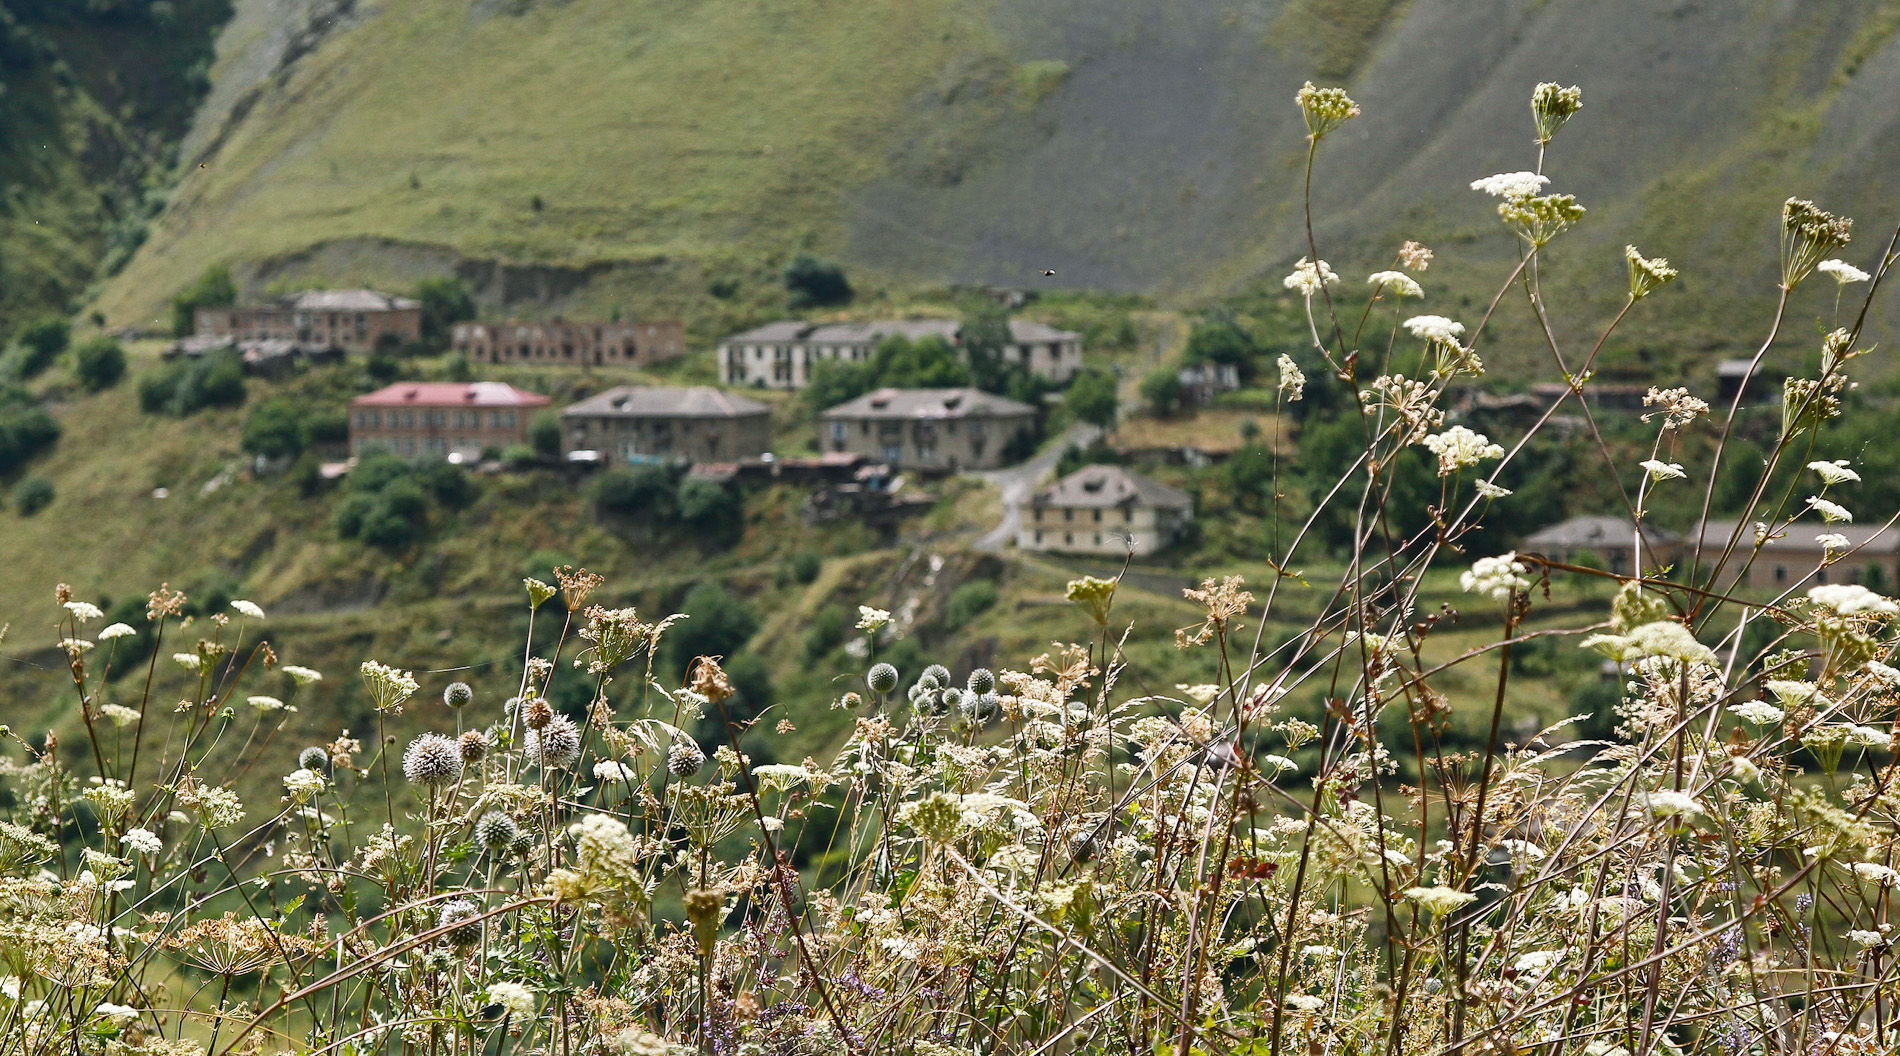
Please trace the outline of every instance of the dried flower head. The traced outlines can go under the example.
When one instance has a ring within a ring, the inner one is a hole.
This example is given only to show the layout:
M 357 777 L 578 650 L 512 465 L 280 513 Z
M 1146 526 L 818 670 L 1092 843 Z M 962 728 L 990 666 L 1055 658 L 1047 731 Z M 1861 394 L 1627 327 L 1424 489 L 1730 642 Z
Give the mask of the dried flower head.
M 676 778 L 690 777 L 698 773 L 705 765 L 706 757 L 703 751 L 696 745 L 689 742 L 682 742 L 672 746 L 668 752 L 666 766 L 669 773 Z
M 524 739 L 524 750 L 528 759 L 544 769 L 567 769 L 577 761 L 580 750 L 580 734 L 575 722 L 563 715 L 554 715 L 545 726 L 537 730 L 530 730 Z
M 705 698 L 710 703 L 716 704 L 734 695 L 736 688 L 715 657 L 702 656 L 695 659 L 688 681 L 688 687 Z
M 448 684 L 443 691 L 443 702 L 452 709 L 459 709 L 465 707 L 472 702 L 473 696 L 472 688 L 467 682 L 456 681 Z
M 519 826 L 508 814 L 498 811 L 488 811 L 478 820 L 475 827 L 476 840 L 491 854 L 501 854 L 509 851 L 520 833 Z
M 551 704 L 546 699 L 537 697 L 526 701 L 522 714 L 523 725 L 530 731 L 540 730 L 548 726 L 556 716 Z
M 1850 244 L 1852 237 L 1852 220 L 1823 211 L 1809 201 L 1791 197 L 1784 204 L 1783 212 L 1782 267 L 1782 286 L 1790 290 L 1808 276 L 1830 252 Z
M 589 596 L 605 581 L 605 577 L 582 568 L 578 570 L 566 565 L 554 569 L 553 573 L 562 593 L 564 602 L 569 612 L 579 611 L 586 603 Z
M 1278 390 L 1288 402 L 1297 402 L 1302 399 L 1306 380 L 1305 376 L 1291 356 L 1281 353 L 1276 361 L 1279 373 Z
M 1410 270 L 1421 273 L 1428 270 L 1434 254 L 1428 247 L 1415 241 L 1405 241 L 1398 252 L 1399 260 L 1402 266 Z
M 405 751 L 402 760 L 402 770 L 406 780 L 436 790 L 459 781 L 463 770 L 463 762 L 456 742 L 441 734 L 425 733 L 412 741 Z
M 474 902 L 467 899 L 457 898 L 444 902 L 438 913 L 437 928 L 447 928 L 444 938 L 450 945 L 461 948 L 473 947 L 481 942 L 484 930 L 480 915 L 480 907 Z
M 469 730 L 460 735 L 457 742 L 460 756 L 467 765 L 481 762 L 487 755 L 489 744 L 486 734 L 478 730 Z
M 1299 292 L 1302 296 L 1310 298 L 1324 287 L 1338 284 L 1339 278 L 1325 260 L 1311 261 L 1303 256 L 1296 264 L 1293 271 L 1283 279 L 1283 287 Z

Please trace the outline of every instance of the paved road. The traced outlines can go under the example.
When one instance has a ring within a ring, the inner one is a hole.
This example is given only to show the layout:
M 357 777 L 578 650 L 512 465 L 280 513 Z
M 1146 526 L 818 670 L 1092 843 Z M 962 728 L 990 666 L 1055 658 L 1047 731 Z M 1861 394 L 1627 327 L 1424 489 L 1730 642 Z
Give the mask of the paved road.
M 1016 466 L 973 474 L 998 487 L 1004 506 L 1003 520 L 997 527 L 981 536 L 974 544 L 977 549 L 994 552 L 1004 549 L 1016 536 L 1021 523 L 1021 508 L 1031 497 L 1043 478 L 1051 472 L 1065 450 L 1071 446 L 1086 446 L 1102 433 L 1099 427 L 1083 423 L 1074 423 L 1063 435 L 1060 441 L 1049 445 L 1039 454 Z

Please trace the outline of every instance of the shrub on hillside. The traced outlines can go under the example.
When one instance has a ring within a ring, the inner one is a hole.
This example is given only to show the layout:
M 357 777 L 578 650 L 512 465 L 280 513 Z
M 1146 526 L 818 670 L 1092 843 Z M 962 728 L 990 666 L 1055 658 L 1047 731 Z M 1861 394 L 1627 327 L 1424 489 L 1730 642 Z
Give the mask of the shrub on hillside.
M 445 462 L 418 464 L 385 452 L 364 457 L 348 477 L 347 492 L 334 511 L 332 524 L 340 536 L 391 551 L 406 550 L 426 534 L 433 503 L 449 509 L 464 507 L 475 495 L 475 486 L 461 469 Z
M 730 486 L 690 475 L 679 483 L 675 499 L 679 520 L 699 538 L 715 545 L 724 545 L 739 540 L 744 528 L 744 502 Z
M 809 254 L 799 253 L 788 263 L 783 273 L 783 280 L 788 293 L 788 304 L 792 311 L 802 311 L 810 308 L 843 305 L 851 300 L 853 292 L 842 267 L 832 262 L 822 260 Z
M 558 459 L 562 452 L 562 432 L 559 412 L 550 410 L 541 412 L 535 415 L 530 422 L 528 432 L 529 445 L 537 457 L 550 460 Z
M 186 417 L 208 408 L 238 406 L 245 400 L 246 388 L 241 361 L 235 351 L 227 350 L 164 366 L 141 379 L 138 386 L 140 406 L 147 413 Z
M 996 604 L 999 594 L 996 584 L 988 579 L 970 580 L 956 588 L 945 602 L 942 615 L 942 622 L 947 629 L 954 631 L 962 628 L 986 612 Z
M 236 303 L 238 292 L 227 265 L 218 264 L 208 268 L 191 284 L 174 296 L 171 306 L 173 335 L 179 337 L 189 336 L 195 331 L 195 313 L 198 308 L 226 306 Z
M 24 325 L 14 340 L 15 347 L 10 358 L 10 373 L 18 379 L 30 379 L 41 373 L 55 361 L 59 355 L 67 349 L 70 337 L 70 325 L 64 317 L 45 317 Z
M 676 511 L 677 477 L 673 470 L 660 465 L 615 465 L 602 470 L 594 479 L 590 489 L 592 505 L 598 515 L 643 520 L 650 522 L 671 521 Z
M 472 290 L 466 282 L 457 277 L 439 276 L 423 280 L 418 285 L 415 296 L 421 305 L 421 329 L 424 342 L 435 348 L 448 347 L 454 324 L 475 318 L 476 312 Z
M 24 479 L 13 489 L 13 500 L 16 511 L 20 516 L 31 517 L 52 503 L 55 497 L 55 487 L 51 480 L 43 476 L 33 475 Z
M 1080 372 L 1070 384 L 1065 394 L 1064 403 L 1076 420 L 1107 429 L 1115 425 L 1118 408 L 1117 380 L 1113 374 L 1098 368 Z
M 51 449 L 61 435 L 61 426 L 53 416 L 42 408 L 16 396 L 0 398 L 0 477 L 13 473 L 35 457 Z
M 126 354 L 117 340 L 105 335 L 95 335 L 79 343 L 74 350 L 73 371 L 74 379 L 88 392 L 99 392 L 114 386 L 123 378 L 127 368 Z

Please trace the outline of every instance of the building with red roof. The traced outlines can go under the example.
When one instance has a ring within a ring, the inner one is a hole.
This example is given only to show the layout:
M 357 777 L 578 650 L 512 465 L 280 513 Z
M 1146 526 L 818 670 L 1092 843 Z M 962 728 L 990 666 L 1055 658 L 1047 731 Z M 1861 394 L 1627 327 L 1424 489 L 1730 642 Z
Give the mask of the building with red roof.
M 358 456 L 378 449 L 409 457 L 447 457 L 453 453 L 470 459 L 487 449 L 499 449 L 526 442 L 530 417 L 536 410 L 550 406 L 549 397 L 497 382 L 448 383 L 442 382 L 402 382 L 353 399 L 350 405 L 350 450 Z

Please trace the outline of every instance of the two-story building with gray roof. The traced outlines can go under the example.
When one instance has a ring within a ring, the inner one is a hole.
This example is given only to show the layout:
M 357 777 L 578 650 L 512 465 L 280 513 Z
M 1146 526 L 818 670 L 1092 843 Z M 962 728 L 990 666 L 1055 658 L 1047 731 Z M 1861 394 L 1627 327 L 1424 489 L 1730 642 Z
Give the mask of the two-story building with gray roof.
M 289 341 L 304 346 L 341 349 L 348 352 L 364 353 L 417 341 L 421 338 L 421 306 L 418 301 L 365 289 L 317 290 L 291 295 L 263 305 L 204 307 L 194 311 L 195 336 L 235 343 L 274 340 Z
M 956 472 L 1000 467 L 1033 434 L 1037 412 L 1032 406 L 973 388 L 879 389 L 828 409 L 821 414 L 821 445 L 826 452 L 850 452 L 906 469 Z
M 1193 500 L 1187 493 L 1114 465 L 1086 465 L 1035 495 L 1025 508 L 1017 542 L 1020 549 L 1120 556 L 1131 552 L 1138 556 L 1155 553 L 1171 544 L 1193 521 Z
M 728 337 L 718 345 L 720 377 L 723 384 L 788 389 L 804 388 L 818 363 L 828 361 L 859 363 L 870 361 L 879 343 L 892 336 L 914 341 L 935 337 L 960 350 L 963 346 L 961 326 L 956 320 L 896 320 L 819 324 L 796 321 L 780 321 Z M 1030 374 L 1065 384 L 1080 370 L 1082 355 L 1080 335 L 1031 320 L 1010 320 L 1009 339 L 1001 353 L 1004 363 L 1023 366 Z
M 619 386 L 567 407 L 561 413 L 564 452 L 591 451 L 607 462 L 673 461 L 714 462 L 756 458 L 770 450 L 770 408 L 766 404 L 711 387 Z

